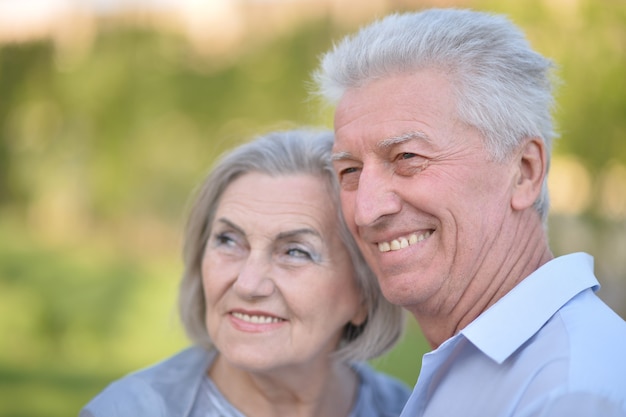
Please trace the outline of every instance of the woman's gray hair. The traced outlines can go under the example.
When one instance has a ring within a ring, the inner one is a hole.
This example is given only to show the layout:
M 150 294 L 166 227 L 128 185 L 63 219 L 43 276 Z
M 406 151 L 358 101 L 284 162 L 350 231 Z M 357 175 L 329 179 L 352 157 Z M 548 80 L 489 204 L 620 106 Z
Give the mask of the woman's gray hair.
M 457 9 L 431 9 L 425 11 L 390 15 L 362 29 L 353 36 L 348 36 L 322 57 L 320 68 L 313 75 L 317 88 L 316 93 L 332 104 L 336 104 L 347 90 L 359 87 L 372 80 L 429 69 L 434 69 L 446 75 L 452 84 L 457 100 L 457 112 L 461 121 L 478 129 L 485 139 L 485 146 L 495 160 L 503 161 L 528 137 L 538 137 L 544 140 L 549 162 L 553 137 L 557 137 L 553 125 L 552 112 L 554 104 L 553 89 L 552 62 L 532 50 L 523 33 L 505 17 L 476 11 Z M 549 202 L 546 178 L 535 207 L 545 222 L 548 212 Z
M 365 262 L 344 220 L 340 209 L 338 184 L 330 158 L 334 137 L 332 132 L 302 129 L 271 133 L 235 148 L 221 157 L 201 186 L 191 210 L 184 237 L 184 272 L 180 286 L 179 301 L 180 315 L 187 334 L 193 342 L 209 350 L 213 347 L 205 325 L 206 307 L 202 284 L 201 267 L 205 246 L 210 235 L 212 222 L 222 194 L 234 180 L 246 173 L 255 172 L 276 176 L 306 174 L 321 178 L 327 185 L 334 206 L 328 208 L 335 211 L 338 218 L 340 235 L 349 252 L 355 272 L 355 278 L 363 300 L 368 309 L 368 317 L 362 326 L 347 325 L 342 336 L 342 341 L 336 353 L 337 357 L 343 360 L 366 360 L 380 355 L 392 347 L 402 335 L 404 326 L 404 314 L 401 308 L 390 303 L 383 297 L 376 278 Z

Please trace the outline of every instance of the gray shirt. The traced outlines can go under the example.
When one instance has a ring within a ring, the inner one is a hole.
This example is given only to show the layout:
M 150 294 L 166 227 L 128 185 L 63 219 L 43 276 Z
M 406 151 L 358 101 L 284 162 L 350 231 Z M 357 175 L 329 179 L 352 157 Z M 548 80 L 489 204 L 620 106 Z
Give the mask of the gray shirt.
M 209 352 L 197 347 L 191 347 L 157 364 L 126 376 L 112 383 L 86 405 L 81 411 L 79 417 L 246 417 L 229 403 L 206 375 L 206 371 L 216 356 L 216 351 Z M 410 393 L 407 387 L 399 381 L 389 376 L 375 371 L 367 365 L 358 363 L 352 365 L 361 380 L 358 395 L 349 417 L 398 417 Z

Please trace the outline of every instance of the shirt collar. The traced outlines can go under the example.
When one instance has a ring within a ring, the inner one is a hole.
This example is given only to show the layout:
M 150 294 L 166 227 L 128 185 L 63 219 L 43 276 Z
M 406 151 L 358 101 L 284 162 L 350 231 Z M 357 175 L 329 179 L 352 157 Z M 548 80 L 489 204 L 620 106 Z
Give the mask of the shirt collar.
M 216 350 L 207 351 L 194 345 L 162 363 L 147 370 L 152 375 L 148 379 L 152 388 L 158 392 L 163 398 L 163 404 L 166 409 L 165 415 L 174 417 L 183 417 L 188 416 L 206 371 L 216 356 Z
M 498 363 L 502 363 L 523 344 L 529 339 L 565 304 L 576 295 L 587 288 L 592 288 L 595 292 L 600 286 L 593 273 L 593 257 L 585 253 L 575 253 L 556 258 L 545 264 L 523 280 L 496 303 L 478 317 L 465 328 L 460 333 L 485 354 Z

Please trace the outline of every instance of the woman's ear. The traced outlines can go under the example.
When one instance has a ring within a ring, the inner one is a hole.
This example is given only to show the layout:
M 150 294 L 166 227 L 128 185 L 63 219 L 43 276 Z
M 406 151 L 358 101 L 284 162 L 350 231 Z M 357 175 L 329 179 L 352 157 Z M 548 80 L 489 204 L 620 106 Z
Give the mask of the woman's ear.
M 516 182 L 514 186 L 511 203 L 513 210 L 523 210 L 532 206 L 540 195 L 542 187 L 547 171 L 547 156 L 544 142 L 540 138 L 532 137 L 525 141 L 516 157 Z
M 367 306 L 365 302 L 361 302 L 355 314 L 350 322 L 352 324 L 357 327 L 361 325 L 366 321 L 368 314 L 368 310 Z

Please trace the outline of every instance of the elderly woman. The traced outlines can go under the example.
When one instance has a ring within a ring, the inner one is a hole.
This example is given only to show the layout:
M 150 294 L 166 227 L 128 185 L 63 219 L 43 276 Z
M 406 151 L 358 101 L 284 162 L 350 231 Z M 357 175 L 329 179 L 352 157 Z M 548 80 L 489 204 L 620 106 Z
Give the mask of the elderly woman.
M 373 370 L 364 361 L 382 354 L 399 339 L 403 326 L 403 312 L 383 298 L 373 275 L 364 262 L 340 214 L 337 185 L 330 159 L 332 133 L 297 130 L 272 133 L 236 148 L 219 161 L 203 184 L 191 213 L 185 237 L 184 253 L 185 269 L 180 292 L 180 305 L 182 320 L 189 336 L 196 345 L 156 365 L 129 375 L 110 385 L 81 411 L 81 416 L 176 417 L 249 416 L 283 416 L 366 417 L 399 415 L 409 394 L 408 389 L 397 380 Z

